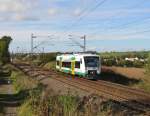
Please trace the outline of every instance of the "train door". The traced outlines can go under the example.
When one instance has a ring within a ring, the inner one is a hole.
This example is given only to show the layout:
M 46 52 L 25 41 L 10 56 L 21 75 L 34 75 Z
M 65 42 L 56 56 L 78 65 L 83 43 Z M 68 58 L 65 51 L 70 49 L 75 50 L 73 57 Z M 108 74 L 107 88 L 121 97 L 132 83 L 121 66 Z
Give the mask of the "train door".
M 71 74 L 74 75 L 75 75 L 75 58 L 74 56 L 71 60 Z
M 60 57 L 59 67 L 60 69 L 59 68 L 60 72 L 62 68 L 62 57 Z

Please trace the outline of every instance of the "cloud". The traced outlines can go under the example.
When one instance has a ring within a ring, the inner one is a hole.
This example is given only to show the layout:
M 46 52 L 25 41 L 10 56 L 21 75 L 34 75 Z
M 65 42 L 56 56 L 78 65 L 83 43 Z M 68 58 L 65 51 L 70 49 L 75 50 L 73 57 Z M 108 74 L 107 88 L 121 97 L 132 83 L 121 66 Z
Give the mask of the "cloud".
M 48 11 L 48 15 L 53 16 L 51 15 L 56 15 L 58 13 L 58 9 L 54 8 L 49 8 Z
M 73 11 L 73 15 L 78 16 L 81 14 L 82 10 L 81 8 L 78 8 Z
M 34 9 L 38 4 L 38 1 L 40 0 L 0 0 L 0 17 L 1 15 L 0 21 L 5 21 L 6 19 L 12 21 L 28 20 L 32 20 L 35 19 L 32 15 L 30 11 Z
M 11 19 L 11 20 L 16 21 L 24 21 L 29 20 L 27 21 L 31 20 L 29 21 L 35 21 L 40 19 L 34 16 L 27 15 L 21 14 L 16 14 L 12 16 Z
M 30 9 L 32 7 L 37 5 L 38 0 L 1 0 L 0 3 L 0 12 L 3 13 L 15 13 L 18 12 L 16 13 L 20 12 L 24 12 L 28 10 L 26 9 Z

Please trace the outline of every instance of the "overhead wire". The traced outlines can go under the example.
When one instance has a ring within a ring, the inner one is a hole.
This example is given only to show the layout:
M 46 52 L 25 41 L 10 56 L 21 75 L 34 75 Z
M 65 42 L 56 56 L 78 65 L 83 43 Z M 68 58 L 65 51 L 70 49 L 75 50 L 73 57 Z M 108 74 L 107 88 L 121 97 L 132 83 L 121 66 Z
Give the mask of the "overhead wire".
M 119 34 L 115 35 L 117 34 L 112 34 L 108 36 L 114 37 L 112 36 L 119 36 L 120 39 L 121 35 L 123 37 L 129 36 L 133 36 L 145 33 L 149 33 L 150 32 L 150 28 L 146 29 L 148 30 L 138 31 L 132 32 L 121 34 L 117 35 Z
M 145 33 L 150 32 L 150 29 L 146 29 L 148 30 L 138 31 L 132 32 L 123 34 L 121 34 L 125 36 L 128 35 L 126 36 L 130 35 L 141 34 Z
M 107 30 L 119 29 L 117 28 L 122 29 L 126 28 L 127 27 L 124 27 L 132 24 L 135 24 L 142 21 L 149 20 L 150 18 L 150 16 L 146 17 L 141 19 L 139 19 L 129 22 L 115 26 L 109 27 Z M 130 6 L 129 8 L 125 8 L 128 9 L 134 8 L 140 5 L 146 1 L 144 0 L 142 0 L 142 1 L 138 3 L 136 5 Z M 90 37 L 94 35 L 98 32 L 101 32 L 99 31 L 101 30 L 97 31 L 89 35 Z M 123 12 L 121 11 L 116 14 L 118 15 L 122 13 Z M 107 19 L 104 21 L 112 19 L 110 18 L 108 19 Z
M 76 25 L 87 16 L 92 12 L 102 5 L 107 1 L 109 0 L 103 0 L 99 2 L 94 6 L 87 12 L 85 11 L 89 9 L 87 7 L 86 10 L 83 11 L 85 12 L 80 13 L 83 15 L 79 15 L 81 16 L 73 23 L 68 27 L 67 26 L 67 30 L 68 30 L 74 26 Z
M 88 10 L 88 7 L 81 13 L 79 18 L 72 24 L 66 29 L 69 29 L 76 25 L 88 15 L 102 5 L 107 1 L 109 0 L 103 0 L 99 2 L 94 6 L 87 12 L 85 11 Z M 72 38 L 68 38 L 71 40 L 72 40 L 72 42 L 76 43 L 74 44 L 81 46 L 79 47 L 83 47 L 81 44 Z M 81 15 L 82 14 L 84 15 Z

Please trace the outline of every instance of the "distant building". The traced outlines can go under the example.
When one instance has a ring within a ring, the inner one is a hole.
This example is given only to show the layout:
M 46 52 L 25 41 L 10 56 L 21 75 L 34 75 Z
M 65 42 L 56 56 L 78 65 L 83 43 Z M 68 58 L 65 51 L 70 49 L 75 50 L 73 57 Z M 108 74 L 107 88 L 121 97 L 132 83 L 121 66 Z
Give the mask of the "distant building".
M 137 57 L 133 58 L 125 58 L 126 61 L 130 61 L 133 62 L 139 60 L 139 58 Z

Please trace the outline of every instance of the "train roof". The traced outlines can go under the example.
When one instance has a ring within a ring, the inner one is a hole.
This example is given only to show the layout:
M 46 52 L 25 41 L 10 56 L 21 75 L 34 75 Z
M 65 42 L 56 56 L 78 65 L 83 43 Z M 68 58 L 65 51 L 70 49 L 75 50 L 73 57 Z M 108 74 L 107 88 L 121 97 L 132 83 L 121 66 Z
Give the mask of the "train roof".
M 92 51 L 89 51 L 85 52 L 67 52 L 57 54 L 59 55 L 97 55 L 97 52 L 92 52 L 94 51 L 90 52 Z
M 99 56 L 95 53 L 89 53 L 85 52 L 82 52 L 78 53 L 63 53 L 56 56 Z

